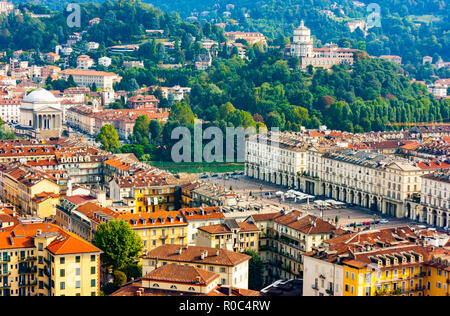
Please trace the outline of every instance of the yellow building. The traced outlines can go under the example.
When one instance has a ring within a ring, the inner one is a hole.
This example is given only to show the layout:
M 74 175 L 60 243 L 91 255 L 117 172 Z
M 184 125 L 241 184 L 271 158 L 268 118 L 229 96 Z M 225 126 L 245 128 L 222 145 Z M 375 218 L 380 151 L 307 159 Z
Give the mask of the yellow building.
M 122 219 L 129 223 L 131 228 L 141 237 L 144 247 L 144 253 L 145 253 L 165 244 L 178 245 L 187 245 L 187 239 L 188 225 L 181 214 L 177 211 L 159 211 L 155 212 L 142 214 L 137 214 L 123 213 L 116 219 Z
M 65 231 L 55 225 L 46 223 L 35 223 L 31 224 L 20 224 L 3 230 L 0 234 L 0 275 L 1 279 L 0 286 L 0 296 L 96 296 L 100 294 L 99 278 L 100 266 L 100 250 L 89 243 L 71 233 Z
M 56 182 L 56 180 L 44 172 L 30 167 L 18 164 L 14 164 L 2 172 L 3 184 L 2 200 L 11 203 L 16 206 L 18 212 L 22 214 L 37 215 L 36 210 L 33 206 L 33 198 L 44 192 L 56 194 L 60 194 L 60 187 Z
M 35 214 L 41 218 L 47 218 L 56 215 L 56 208 L 59 203 L 59 194 L 48 192 L 39 193 L 32 198 L 32 208 L 31 213 Z
M 332 295 L 355 296 L 442 296 L 449 295 L 449 250 L 445 248 L 432 246 L 426 246 L 412 242 L 415 233 L 407 226 L 388 229 L 348 234 L 341 236 L 329 241 L 331 246 L 315 250 L 305 255 L 305 261 L 303 291 L 304 296 L 328 296 Z
M 237 222 L 233 219 L 227 219 L 221 224 L 198 227 L 198 236 L 196 242 L 196 246 L 201 246 L 213 248 L 221 248 L 237 252 L 243 252 L 250 249 L 258 251 L 258 243 L 260 231 L 256 225 L 246 222 Z
M 424 270 L 426 273 L 425 284 L 425 296 L 450 296 L 450 250 L 446 253 L 442 253 L 434 255 L 427 264 Z
M 178 203 L 178 199 L 176 195 L 176 185 L 170 184 L 166 181 L 165 174 L 152 175 L 144 174 L 135 176 L 125 176 L 113 179 L 109 184 L 110 190 L 110 198 L 115 202 L 120 202 L 133 207 L 132 214 L 142 214 L 151 212 L 166 211 L 172 211 L 176 210 Z

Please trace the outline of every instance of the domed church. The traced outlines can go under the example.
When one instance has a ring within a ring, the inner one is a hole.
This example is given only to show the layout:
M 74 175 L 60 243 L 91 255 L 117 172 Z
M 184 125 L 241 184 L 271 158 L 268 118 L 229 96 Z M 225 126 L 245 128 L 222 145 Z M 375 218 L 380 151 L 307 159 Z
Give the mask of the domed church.
M 54 137 L 61 137 L 62 127 L 62 121 L 63 113 L 59 102 L 52 93 L 42 88 L 39 88 L 28 94 L 22 101 L 20 109 L 20 123 L 16 130 L 17 134 L 21 136 L 26 136 L 32 138 L 41 138 L 46 139 Z

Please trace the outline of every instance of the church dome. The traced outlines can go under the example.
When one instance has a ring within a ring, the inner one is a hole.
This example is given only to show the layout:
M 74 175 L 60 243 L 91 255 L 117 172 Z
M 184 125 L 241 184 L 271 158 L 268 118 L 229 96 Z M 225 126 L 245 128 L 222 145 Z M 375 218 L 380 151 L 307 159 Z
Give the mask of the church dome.
M 58 103 L 58 101 L 54 95 L 50 92 L 42 88 L 40 88 L 33 91 L 26 96 L 23 100 L 24 103 L 38 103 L 51 104 Z

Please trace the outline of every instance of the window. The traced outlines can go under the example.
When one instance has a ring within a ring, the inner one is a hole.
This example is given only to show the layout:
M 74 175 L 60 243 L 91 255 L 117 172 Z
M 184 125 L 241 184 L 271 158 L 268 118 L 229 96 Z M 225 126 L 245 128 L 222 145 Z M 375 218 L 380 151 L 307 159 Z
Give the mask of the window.
M 196 290 L 192 287 L 188 287 L 190 288 L 187 290 L 191 291 L 195 291 Z
M 76 274 L 76 276 L 80 276 L 81 274 L 81 269 L 80 268 L 76 268 L 75 270 Z
M 60 272 L 60 277 L 65 277 L 65 269 L 61 269 Z
M 91 287 L 95 287 L 96 285 L 96 281 L 97 280 L 93 279 L 91 281 Z
M 173 285 L 169 288 L 175 290 L 178 288 L 174 285 Z
M 65 290 L 65 282 L 60 282 L 60 290 Z
M 95 262 L 96 258 L 96 256 L 95 255 L 91 255 L 90 260 L 92 261 L 90 262 Z
M 96 272 L 96 267 L 94 266 L 95 267 L 91 267 L 91 274 L 95 274 Z
M 80 263 L 80 256 L 76 256 L 75 259 L 76 259 L 76 263 Z
M 65 259 L 66 258 L 62 257 L 60 259 L 60 264 L 65 264 Z
M 159 284 L 156 283 L 152 285 L 154 286 L 152 287 L 159 288 Z
M 76 288 L 80 288 L 81 286 L 81 281 L 80 280 L 76 280 L 75 285 Z

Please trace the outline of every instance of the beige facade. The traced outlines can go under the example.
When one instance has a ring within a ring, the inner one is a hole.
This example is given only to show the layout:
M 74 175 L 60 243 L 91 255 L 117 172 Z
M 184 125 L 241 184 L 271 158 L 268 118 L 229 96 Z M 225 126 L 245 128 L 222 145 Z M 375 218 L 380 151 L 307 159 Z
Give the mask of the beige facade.
M 207 271 L 219 274 L 219 283 L 222 285 L 229 285 L 240 288 L 248 289 L 248 273 L 250 256 L 227 251 L 222 249 L 218 249 L 202 247 L 188 246 L 181 247 L 176 245 L 164 245 L 149 252 L 143 259 L 142 263 L 143 275 L 146 275 L 158 267 L 168 264 L 173 264 L 193 266 Z

